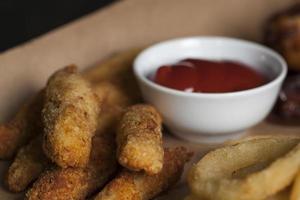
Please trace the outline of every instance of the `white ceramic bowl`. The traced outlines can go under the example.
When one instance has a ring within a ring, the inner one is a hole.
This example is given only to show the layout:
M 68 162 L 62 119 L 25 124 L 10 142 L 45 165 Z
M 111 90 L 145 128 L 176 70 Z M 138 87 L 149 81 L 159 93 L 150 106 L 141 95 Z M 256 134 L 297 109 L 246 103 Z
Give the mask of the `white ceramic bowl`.
M 216 142 L 221 141 L 233 135 L 259 123 L 269 114 L 275 102 L 282 84 L 287 72 L 286 64 L 283 58 L 272 50 L 259 44 L 242 40 L 222 37 L 191 37 L 187 38 L 174 39 L 156 44 L 146 49 L 138 55 L 134 63 L 134 71 L 144 98 L 147 102 L 156 106 L 163 116 L 164 122 L 170 131 L 181 138 L 191 141 L 202 142 L 206 142 L 211 141 Z M 223 93 L 190 93 L 176 90 L 161 86 L 155 83 L 149 79 L 161 65 L 173 63 L 186 58 L 197 58 L 217 60 L 228 60 L 239 61 L 253 67 L 257 70 L 263 73 L 272 80 L 264 85 L 256 88 L 237 92 Z

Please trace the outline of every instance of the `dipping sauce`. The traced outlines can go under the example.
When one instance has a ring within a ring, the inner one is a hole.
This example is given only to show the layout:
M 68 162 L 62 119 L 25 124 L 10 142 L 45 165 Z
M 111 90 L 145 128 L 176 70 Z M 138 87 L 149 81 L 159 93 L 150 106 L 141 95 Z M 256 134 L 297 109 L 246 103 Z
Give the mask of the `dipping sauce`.
M 267 82 L 267 78 L 262 74 L 256 71 L 251 67 L 241 63 L 233 61 L 213 61 L 197 59 L 186 59 L 174 64 L 161 66 L 156 72 L 154 79 L 154 82 L 160 85 L 170 88 L 183 91 L 190 92 L 213 93 L 220 93 L 233 92 L 245 90 L 254 88 L 262 85 Z

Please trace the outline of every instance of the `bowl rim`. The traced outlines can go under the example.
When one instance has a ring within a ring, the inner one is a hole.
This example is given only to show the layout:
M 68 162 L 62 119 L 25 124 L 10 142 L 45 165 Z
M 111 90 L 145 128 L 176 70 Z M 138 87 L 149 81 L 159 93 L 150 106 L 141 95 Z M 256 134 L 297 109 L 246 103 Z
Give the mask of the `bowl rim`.
M 138 81 L 141 81 L 150 87 L 151 87 L 162 92 L 167 93 L 172 95 L 194 97 L 204 97 L 215 98 L 226 97 L 241 96 L 252 93 L 252 94 L 261 92 L 262 91 L 267 90 L 275 85 L 280 84 L 287 75 L 287 66 L 286 62 L 283 57 L 273 50 L 261 44 L 247 40 L 229 37 L 217 36 L 194 36 L 190 37 L 186 37 L 176 38 L 159 42 L 152 45 L 148 47 L 139 53 L 135 59 L 133 63 L 133 71 Z M 279 62 L 281 68 L 281 72 L 272 80 L 260 86 L 250 89 L 239 91 L 223 93 L 201 93 L 187 92 L 174 89 L 162 86 L 150 80 L 145 76 L 140 73 L 138 69 L 139 67 L 138 65 L 143 55 L 154 49 L 167 45 L 171 43 L 179 43 L 187 40 L 203 40 L 215 42 L 216 40 L 237 43 L 241 43 L 250 47 L 255 47 L 253 48 L 259 49 L 265 52 L 274 58 Z

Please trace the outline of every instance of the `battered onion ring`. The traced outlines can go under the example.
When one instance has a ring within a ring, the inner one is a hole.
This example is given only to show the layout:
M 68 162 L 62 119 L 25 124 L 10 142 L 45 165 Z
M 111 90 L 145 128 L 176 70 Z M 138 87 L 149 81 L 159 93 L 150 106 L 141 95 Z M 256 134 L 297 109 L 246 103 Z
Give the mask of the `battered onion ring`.
M 300 171 L 299 171 L 296 177 L 292 186 L 291 194 L 290 196 L 290 200 L 299 200 L 300 198 Z
M 278 192 L 290 184 L 293 180 L 298 171 L 300 164 L 300 148 L 299 139 L 293 138 L 263 138 L 255 139 L 239 143 L 235 145 L 225 147 L 212 151 L 205 156 L 190 170 L 188 177 L 188 182 L 192 192 L 196 196 L 200 199 L 217 200 L 259 200 L 264 199 Z M 238 178 L 234 177 L 236 173 L 244 169 L 251 168 L 256 165 L 266 167 L 260 171 L 254 172 Z
M 272 196 L 265 199 L 266 200 L 288 200 L 289 198 L 289 192 L 291 191 L 286 189 Z M 183 200 L 206 200 L 204 199 L 201 198 L 201 199 L 192 194 L 190 194 Z

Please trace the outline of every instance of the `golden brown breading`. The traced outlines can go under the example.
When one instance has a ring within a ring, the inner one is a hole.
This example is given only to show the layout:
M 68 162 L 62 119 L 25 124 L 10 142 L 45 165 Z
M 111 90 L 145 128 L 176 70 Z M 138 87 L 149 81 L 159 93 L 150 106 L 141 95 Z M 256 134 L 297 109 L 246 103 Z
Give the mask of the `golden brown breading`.
M 30 101 L 23 105 L 13 119 L 9 122 L 5 124 L 0 125 L 0 159 L 8 159 L 12 157 L 18 150 L 22 146 L 27 143 L 32 138 L 38 134 L 42 133 L 41 112 L 43 104 L 43 90 L 30 100 Z
M 43 99 L 41 94 L 38 95 L 22 106 L 16 115 L 10 122 L 0 125 L 0 159 L 9 159 L 17 152 L 20 147 L 27 143 L 31 138 L 40 133 L 42 128 L 40 115 L 43 104 Z M 132 72 L 132 62 L 141 49 L 132 49 L 121 52 L 105 60 L 101 64 L 91 68 L 82 73 L 85 79 L 94 84 L 97 84 L 103 82 L 112 82 L 113 85 L 126 93 L 130 100 L 137 101 L 141 101 L 141 96 Z
M 31 200 L 79 200 L 84 199 L 91 194 L 104 185 L 115 172 L 117 167 L 117 162 L 115 156 L 115 148 L 114 133 L 106 133 L 104 134 L 97 134 L 93 139 L 93 148 L 91 153 L 91 157 L 88 165 L 86 169 L 76 168 L 60 168 L 58 167 L 54 169 L 44 172 L 40 178 L 35 182 L 32 188 L 28 191 L 26 195 L 26 199 Z
M 121 90 L 125 91 L 130 98 L 135 101 L 141 101 L 141 94 L 133 73 L 132 65 L 135 58 L 142 49 L 143 48 L 134 48 L 116 54 L 103 61 L 100 65 L 90 68 L 83 72 L 83 76 L 93 84 L 96 84 L 100 82 L 110 82 L 117 86 L 121 88 Z
M 115 127 L 122 113 L 124 107 L 134 103 L 127 95 L 122 89 L 110 83 L 96 83 L 93 88 L 94 92 L 98 95 L 100 99 L 103 99 L 102 107 L 98 122 L 96 134 L 102 134 L 115 131 Z M 11 191 L 19 191 L 24 189 L 28 186 L 30 182 L 38 178 L 36 169 L 39 169 L 43 164 L 43 157 L 45 160 L 45 154 L 40 150 L 42 145 L 41 142 L 38 147 L 35 141 L 34 145 L 28 145 L 20 149 L 18 155 L 12 164 L 9 171 L 7 173 L 8 185 Z M 56 172 L 57 176 L 59 177 L 60 172 Z M 62 176 L 66 173 L 62 173 L 61 172 Z M 26 151 L 22 150 L 26 148 Z M 19 175 L 15 175 L 16 172 Z M 34 162 L 31 161 L 34 160 Z M 30 165 L 27 164 L 30 163 Z
M 98 132 L 102 133 L 112 131 L 116 125 L 123 110 L 123 108 L 136 102 L 138 98 L 134 97 L 139 96 L 139 90 L 129 93 L 121 86 L 128 81 L 125 80 L 130 79 L 131 75 L 127 74 L 128 69 L 130 69 L 132 65 L 124 65 L 119 61 L 120 67 L 117 66 L 118 69 L 125 68 L 116 74 L 113 79 L 123 81 L 108 81 L 105 78 L 97 82 L 95 78 L 93 88 L 100 98 L 103 98 L 103 109 L 98 124 Z M 32 181 L 37 178 L 38 169 L 43 165 L 43 160 L 39 158 L 44 156 L 43 151 L 37 151 L 38 147 L 34 145 L 28 145 L 21 149 L 7 174 L 7 182 L 11 190 L 19 191 L 26 187 Z M 41 129 L 41 123 L 34 123 L 40 121 L 40 114 L 43 103 L 43 99 L 41 93 L 31 102 L 26 104 L 22 110 L 20 110 L 13 124 L 22 124 L 20 131 L 24 130 L 25 125 L 27 125 L 27 120 L 32 118 L 30 125 L 26 130 L 35 130 Z M 10 150 L 9 146 L 1 147 L 1 145 L 5 144 L 5 137 L 2 139 L 0 130 L 0 150 Z M 121 61 L 123 56 L 127 52 L 119 54 L 113 58 Z M 109 63 L 115 65 L 116 63 L 108 60 L 104 63 L 107 68 Z M 37 133 L 39 132 L 25 131 L 23 132 L 29 135 L 31 133 Z M 106 77 L 105 73 L 114 73 L 109 71 L 104 70 L 103 77 Z M 103 66 L 98 66 L 92 70 L 97 70 Z M 12 136 L 14 135 L 7 135 L 6 137 Z M 7 140 L 11 142 L 15 140 Z M 30 161 L 35 159 L 35 162 Z M 36 152 L 33 154 L 30 152 Z
M 10 166 L 6 175 L 5 181 L 7 186 L 10 191 L 14 192 L 18 192 L 22 191 L 32 182 L 39 177 L 42 172 L 49 163 L 43 152 L 42 147 L 42 135 L 40 135 L 35 138 L 27 145 L 26 145 L 19 150 L 13 162 Z
M 102 107 L 98 121 L 96 135 L 93 139 L 93 144 L 91 159 L 87 168 L 83 169 L 66 168 L 66 169 L 57 168 L 53 170 L 44 173 L 39 180 L 35 183 L 33 188 L 28 192 L 27 197 L 32 200 L 39 199 L 41 200 L 46 199 L 57 198 L 61 200 L 77 199 L 81 199 L 86 196 L 88 196 L 96 190 L 103 186 L 103 185 L 114 172 L 117 165 L 115 154 L 115 134 L 114 136 L 115 127 L 123 110 L 123 108 L 135 102 L 129 98 L 125 92 L 120 88 L 108 82 L 106 83 L 98 83 L 94 85 L 93 90 L 103 100 Z M 59 184 L 59 188 L 55 186 Z
M 162 169 L 163 163 L 163 155 L 164 153 L 162 143 L 162 137 L 161 126 L 162 120 L 160 115 L 156 109 L 152 106 L 144 104 L 130 106 L 123 115 L 118 127 L 117 134 L 117 155 L 119 163 L 126 168 L 135 171 L 139 171 L 144 170 L 146 173 L 151 175 L 159 173 Z
M 115 127 L 116 127 L 121 115 L 123 112 L 124 108 L 135 103 L 136 103 L 135 100 L 130 97 L 123 89 L 112 83 L 108 82 L 102 82 L 94 85 L 93 89 L 96 94 L 102 99 L 102 103 L 100 115 L 100 119 L 98 120 L 97 131 L 98 132 L 104 132 L 111 131 L 115 131 Z
M 83 73 L 84 78 L 88 80 L 93 84 L 104 81 L 111 81 L 116 79 L 119 80 L 127 76 L 126 80 L 133 76 L 128 77 L 128 73 L 133 75 L 132 70 L 132 64 L 136 56 L 141 52 L 142 48 L 133 48 L 113 55 L 106 59 L 98 65 L 95 66 L 87 69 Z
M 151 199 L 176 184 L 182 174 L 185 163 L 190 159 L 191 155 L 185 148 L 181 147 L 182 148 L 169 149 L 165 149 L 164 158 L 164 163 L 163 170 L 159 173 L 152 176 L 148 175 L 143 172 L 132 172 L 125 169 L 114 179 L 96 196 L 95 200 L 146 200 Z
M 88 82 L 85 80 L 78 74 L 75 66 L 70 66 L 60 70 L 50 77 L 45 90 L 45 102 L 42 117 L 44 124 L 44 134 L 43 149 L 47 156 L 54 162 L 61 167 L 84 167 L 87 165 L 91 149 L 91 141 L 97 126 L 97 119 L 99 112 L 99 100 L 92 90 Z
M 290 192 L 290 188 L 287 188 L 283 190 L 276 194 L 265 199 L 263 200 L 292 200 L 290 199 L 289 198 Z M 205 200 L 207 199 L 200 198 L 198 197 L 193 194 L 189 194 L 188 196 L 183 199 L 186 200 Z

